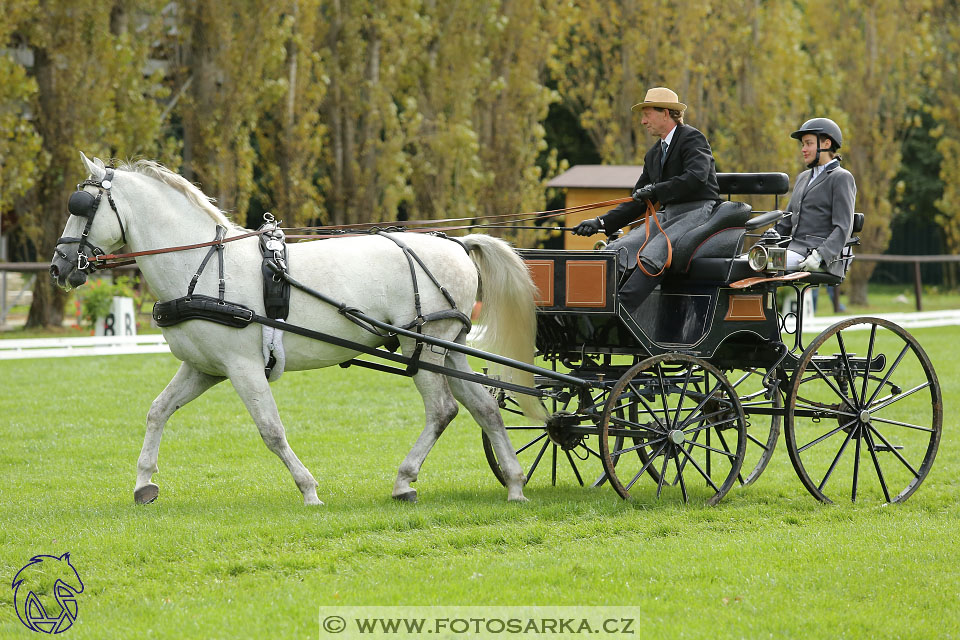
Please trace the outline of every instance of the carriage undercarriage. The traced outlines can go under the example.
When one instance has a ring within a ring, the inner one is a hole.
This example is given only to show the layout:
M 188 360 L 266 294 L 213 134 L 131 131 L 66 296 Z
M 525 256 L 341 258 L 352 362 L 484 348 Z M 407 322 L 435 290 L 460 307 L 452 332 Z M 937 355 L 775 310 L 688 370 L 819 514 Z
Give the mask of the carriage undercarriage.
M 589 389 L 576 388 L 539 375 L 537 387 L 549 394 L 552 414 L 545 426 L 507 427 L 528 481 L 561 483 L 564 473 L 580 485 L 600 486 L 608 482 L 624 499 L 648 491 L 658 499 L 673 494 L 678 500 L 716 504 L 732 487 L 752 484 L 763 472 L 773 454 L 782 429 L 792 464 L 806 489 L 821 502 L 844 499 L 898 502 L 910 497 L 929 472 L 938 447 L 942 421 L 940 389 L 932 365 L 916 340 L 900 327 L 883 319 L 862 317 L 840 322 L 818 335 L 802 352 L 788 350 L 785 357 L 758 362 L 753 358 L 703 358 L 675 349 L 656 354 L 587 353 L 575 364 L 558 357 L 550 362 L 589 382 Z M 496 456 L 486 440 L 484 449 L 493 473 L 500 478 Z M 509 398 L 499 394 L 508 410 Z

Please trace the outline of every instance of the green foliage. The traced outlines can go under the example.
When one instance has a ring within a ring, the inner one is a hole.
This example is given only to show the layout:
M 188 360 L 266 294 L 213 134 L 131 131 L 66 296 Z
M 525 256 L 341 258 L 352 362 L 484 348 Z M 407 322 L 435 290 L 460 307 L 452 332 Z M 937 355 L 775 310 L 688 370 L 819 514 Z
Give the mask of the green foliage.
M 64 200 L 81 176 L 77 150 L 103 157 L 154 157 L 198 183 L 242 224 L 268 208 L 290 225 L 458 217 L 473 219 L 543 208 L 545 182 L 563 168 L 564 148 L 587 147 L 583 156 L 618 164 L 639 162 L 649 142 L 632 107 L 652 85 L 670 85 L 689 106 L 686 120 L 707 133 L 721 171 L 800 171 L 796 146 L 787 134 L 811 114 L 832 116 L 845 130 L 844 156 L 859 185 L 857 208 L 868 215 L 861 251 L 882 252 L 887 244 L 904 137 L 913 127 L 913 114 L 923 113 L 941 161 L 933 168 L 946 188 L 935 202 L 948 247 L 960 247 L 956 187 L 960 182 L 960 45 L 957 0 L 884 0 L 878 3 L 776 0 L 723 3 L 718 0 L 582 1 L 295 0 L 236 2 L 141 0 L 104 5 L 90 0 L 38 4 L 37 0 L 10 0 L 0 14 L 0 131 L 0 211 L 45 255 L 64 225 Z M 63 296 L 39 281 L 34 306 L 56 308 Z M 868 263 L 855 263 L 854 281 L 866 282 Z M 554 116 L 545 128 L 550 110 L 564 110 L 574 127 Z M 35 317 L 36 322 L 57 324 L 56 312 Z M 13 51 L 35 55 L 29 69 Z M 516 235 L 520 244 L 535 244 L 535 235 Z
M 108 282 L 103 277 L 93 280 L 82 290 L 81 305 L 81 316 L 87 325 L 91 328 L 95 327 L 97 320 L 106 316 L 109 312 L 113 297 L 128 297 L 134 299 L 135 310 L 139 311 L 143 303 L 142 295 L 136 291 L 139 281 L 139 277 L 119 276 Z

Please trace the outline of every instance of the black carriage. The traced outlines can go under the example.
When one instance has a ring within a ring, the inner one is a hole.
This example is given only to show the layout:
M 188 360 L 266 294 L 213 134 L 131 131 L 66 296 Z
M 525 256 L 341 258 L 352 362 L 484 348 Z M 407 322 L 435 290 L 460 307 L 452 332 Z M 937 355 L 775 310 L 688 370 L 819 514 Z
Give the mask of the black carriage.
M 930 360 L 915 339 L 903 328 L 880 318 L 858 317 L 840 321 L 806 342 L 801 312 L 781 312 L 777 292 L 793 291 L 799 310 L 818 285 L 840 284 L 842 276 L 787 273 L 773 236 L 760 232 L 780 218 L 776 198 L 789 190 L 786 174 L 767 174 L 719 174 L 722 194 L 774 195 L 774 210 L 757 214 L 747 204 L 727 199 L 714 213 L 710 224 L 684 237 L 674 249 L 674 263 L 666 278 L 634 317 L 619 303 L 618 284 L 625 272 L 623 261 L 611 251 L 522 250 L 539 290 L 537 350 L 551 372 L 537 375 L 537 386 L 547 399 L 550 416 L 545 425 L 508 427 L 528 482 L 569 473 L 582 485 L 610 483 L 624 499 L 646 486 L 658 497 L 671 492 L 680 499 L 716 504 L 733 486 L 754 482 L 770 461 L 782 428 L 792 464 L 808 492 L 825 503 L 844 496 L 898 503 L 911 495 L 928 474 L 937 451 L 942 423 L 941 390 Z M 492 470 L 499 477 L 497 458 L 486 440 L 483 445 Z M 857 239 L 852 236 L 842 259 L 848 269 Z M 854 232 L 862 228 L 863 214 L 856 214 Z M 501 391 L 501 405 L 510 410 L 510 399 Z

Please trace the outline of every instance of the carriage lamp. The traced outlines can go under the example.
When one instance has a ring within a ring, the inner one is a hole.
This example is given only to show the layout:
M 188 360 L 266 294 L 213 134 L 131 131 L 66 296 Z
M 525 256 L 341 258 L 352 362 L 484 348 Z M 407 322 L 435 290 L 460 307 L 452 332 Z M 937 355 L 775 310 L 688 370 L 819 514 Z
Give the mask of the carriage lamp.
M 786 269 L 786 249 L 777 245 L 781 240 L 780 236 L 774 229 L 768 229 L 761 237 L 759 241 L 747 253 L 748 265 L 755 271 L 781 271 Z

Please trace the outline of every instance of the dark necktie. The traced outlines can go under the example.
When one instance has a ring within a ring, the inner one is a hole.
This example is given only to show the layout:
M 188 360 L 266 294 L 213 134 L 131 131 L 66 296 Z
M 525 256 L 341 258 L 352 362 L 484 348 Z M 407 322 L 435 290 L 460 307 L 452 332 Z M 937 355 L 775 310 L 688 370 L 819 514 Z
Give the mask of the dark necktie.
M 661 159 L 660 163 L 661 165 L 661 171 L 663 167 L 668 148 L 668 144 L 665 141 L 661 140 Z

